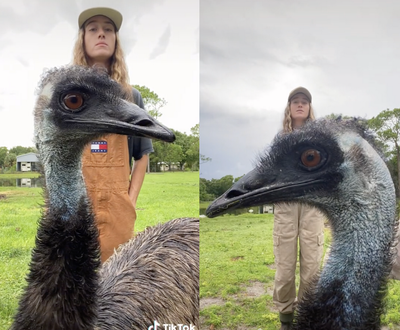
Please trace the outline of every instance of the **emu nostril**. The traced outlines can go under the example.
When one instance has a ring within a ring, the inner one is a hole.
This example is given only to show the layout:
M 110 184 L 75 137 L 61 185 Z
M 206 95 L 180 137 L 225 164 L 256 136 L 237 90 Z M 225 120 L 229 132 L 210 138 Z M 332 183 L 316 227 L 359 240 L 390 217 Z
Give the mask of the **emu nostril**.
M 240 196 L 246 193 L 246 191 L 242 191 L 235 189 L 234 189 L 230 191 L 229 192 L 226 196 L 228 198 L 232 198 Z
M 153 122 L 147 119 L 143 119 L 139 120 L 136 124 L 136 125 L 144 127 L 149 127 L 154 125 Z

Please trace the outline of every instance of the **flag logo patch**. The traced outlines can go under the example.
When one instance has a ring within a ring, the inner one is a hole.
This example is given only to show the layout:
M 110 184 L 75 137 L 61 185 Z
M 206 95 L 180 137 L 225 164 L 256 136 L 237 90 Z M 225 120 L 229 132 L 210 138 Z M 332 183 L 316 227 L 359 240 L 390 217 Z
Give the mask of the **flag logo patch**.
M 92 141 L 91 144 L 91 152 L 94 153 L 107 153 L 108 148 L 107 141 Z

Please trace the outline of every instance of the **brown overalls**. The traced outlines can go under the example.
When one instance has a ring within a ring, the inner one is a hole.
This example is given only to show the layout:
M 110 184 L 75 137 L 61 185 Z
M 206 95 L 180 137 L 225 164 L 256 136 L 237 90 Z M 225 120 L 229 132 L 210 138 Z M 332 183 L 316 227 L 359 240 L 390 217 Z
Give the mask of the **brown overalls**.
M 127 136 L 114 134 L 110 134 L 90 143 L 84 150 L 82 162 L 82 169 L 88 193 L 91 200 L 99 233 L 100 246 L 101 250 L 101 261 L 104 262 L 113 254 L 114 250 L 121 244 L 129 240 L 133 235 L 134 225 L 136 218 L 136 214 L 135 209 L 128 195 L 130 170 L 128 148 Z

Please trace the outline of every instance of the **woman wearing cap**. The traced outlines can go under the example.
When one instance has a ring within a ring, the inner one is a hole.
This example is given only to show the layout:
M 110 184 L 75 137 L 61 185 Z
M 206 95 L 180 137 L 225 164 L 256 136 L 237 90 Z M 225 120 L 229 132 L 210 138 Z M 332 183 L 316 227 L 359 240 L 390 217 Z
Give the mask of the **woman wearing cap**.
M 293 315 L 296 302 L 296 296 L 295 273 L 297 261 L 297 247 L 299 242 L 300 251 L 299 255 L 300 259 L 300 285 L 298 293 L 298 300 L 300 300 L 308 283 L 319 270 L 323 251 L 323 246 L 324 238 L 323 234 L 324 224 L 322 214 L 316 209 L 308 205 L 296 204 L 276 204 L 274 210 L 274 250 L 276 269 L 274 290 L 273 297 L 274 302 L 279 312 L 281 324 L 281 330 L 292 329 Z M 303 87 L 298 87 L 289 94 L 288 103 L 285 109 L 282 134 L 289 133 L 294 130 L 299 128 L 308 121 L 315 119 L 311 103 L 312 97 L 309 91 Z
M 145 175 L 149 154 L 153 150 L 151 139 L 112 134 L 91 142 L 84 151 L 82 162 L 82 168 L 89 196 L 90 196 L 98 227 L 102 262 L 106 260 L 119 245 L 130 239 L 133 235 L 134 224 L 136 219 L 135 206 Z M 128 72 L 120 42 L 118 32 L 122 23 L 122 15 L 115 9 L 99 7 L 85 10 L 80 15 L 78 20 L 79 32 L 73 53 L 73 64 L 88 66 L 97 66 L 104 67 L 108 72 L 111 78 L 120 83 L 126 93 L 126 99 L 144 108 L 143 101 L 139 92 L 129 84 Z M 133 170 L 129 169 L 132 156 L 135 160 Z

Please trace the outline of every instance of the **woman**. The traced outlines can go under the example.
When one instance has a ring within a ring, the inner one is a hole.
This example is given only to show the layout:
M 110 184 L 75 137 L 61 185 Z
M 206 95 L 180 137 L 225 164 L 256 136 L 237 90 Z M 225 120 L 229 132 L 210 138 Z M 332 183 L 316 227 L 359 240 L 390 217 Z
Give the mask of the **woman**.
M 82 168 L 89 196 L 91 200 L 97 223 L 101 250 L 101 261 L 105 262 L 118 246 L 132 237 L 136 217 L 135 206 L 144 178 L 148 161 L 148 154 L 154 151 L 150 139 L 111 134 L 91 143 L 84 151 L 82 162 Z M 107 70 L 111 78 L 120 83 L 126 93 L 126 99 L 144 108 L 143 102 L 139 92 L 131 87 L 129 83 L 128 73 L 120 43 L 118 32 L 122 23 L 122 14 L 111 8 L 98 7 L 85 10 L 80 15 L 78 20 L 79 32 L 73 54 L 73 64 L 88 66 L 101 66 Z M 130 162 L 132 158 L 136 159 L 131 173 L 130 169 Z
M 291 329 L 292 325 L 296 300 L 295 269 L 296 271 L 298 240 L 300 248 L 300 285 L 298 293 L 298 300 L 300 300 L 308 283 L 319 270 L 323 251 L 323 245 L 324 239 L 323 234 L 324 224 L 322 214 L 316 209 L 308 205 L 296 204 L 277 204 L 274 209 L 274 249 L 276 269 L 274 290 L 273 297 L 274 302 L 279 311 L 281 324 L 281 330 Z M 298 87 L 289 94 L 287 108 L 286 106 L 283 124 L 283 134 L 292 132 L 292 130 L 300 128 L 305 122 L 315 119 L 311 105 L 312 97 L 309 91 L 302 87 Z

